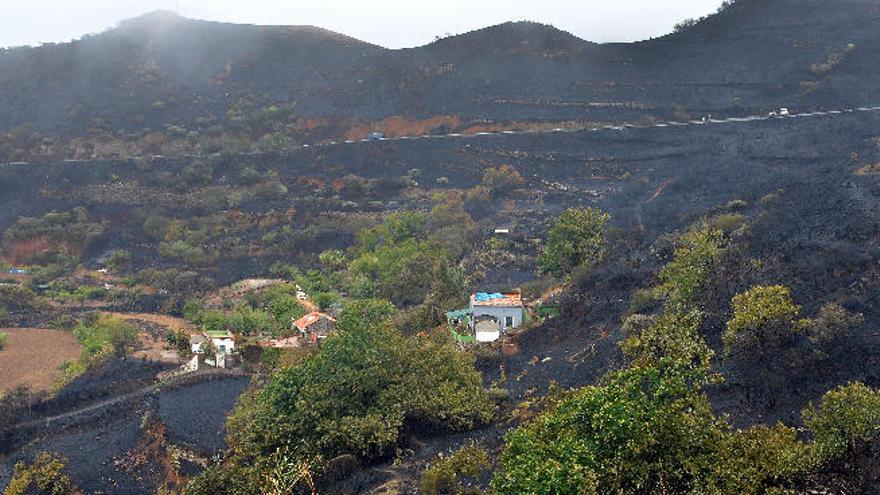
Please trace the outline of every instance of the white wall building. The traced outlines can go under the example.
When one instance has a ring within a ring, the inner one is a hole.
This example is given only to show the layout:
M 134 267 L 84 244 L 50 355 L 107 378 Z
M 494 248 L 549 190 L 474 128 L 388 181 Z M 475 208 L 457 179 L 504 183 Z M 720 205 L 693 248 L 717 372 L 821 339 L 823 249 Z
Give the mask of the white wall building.
M 524 319 L 524 309 L 520 293 L 477 293 L 470 296 L 471 325 L 477 336 L 477 340 L 481 342 L 490 342 L 498 339 L 501 333 L 522 326 Z M 498 323 L 496 325 L 490 324 L 493 320 Z

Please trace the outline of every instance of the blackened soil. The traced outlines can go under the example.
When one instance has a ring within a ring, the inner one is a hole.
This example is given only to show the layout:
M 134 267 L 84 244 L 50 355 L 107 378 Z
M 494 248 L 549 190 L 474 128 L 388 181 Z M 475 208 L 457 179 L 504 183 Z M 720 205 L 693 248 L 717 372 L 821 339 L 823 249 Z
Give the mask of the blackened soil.
M 182 388 L 163 391 L 159 394 L 158 413 L 160 421 L 166 425 L 169 439 L 173 442 L 209 456 L 226 448 L 225 436 L 226 432 L 225 425 L 227 415 L 232 409 L 239 396 L 251 381 L 246 376 L 211 380 Z

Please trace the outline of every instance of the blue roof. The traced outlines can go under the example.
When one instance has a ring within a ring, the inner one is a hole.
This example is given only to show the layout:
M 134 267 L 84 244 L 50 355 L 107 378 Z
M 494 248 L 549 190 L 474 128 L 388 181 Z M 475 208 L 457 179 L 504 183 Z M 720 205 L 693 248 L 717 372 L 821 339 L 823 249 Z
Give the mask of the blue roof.
M 507 297 L 500 293 L 476 293 L 475 296 L 475 301 L 479 302 L 483 302 L 498 299 L 503 299 Z

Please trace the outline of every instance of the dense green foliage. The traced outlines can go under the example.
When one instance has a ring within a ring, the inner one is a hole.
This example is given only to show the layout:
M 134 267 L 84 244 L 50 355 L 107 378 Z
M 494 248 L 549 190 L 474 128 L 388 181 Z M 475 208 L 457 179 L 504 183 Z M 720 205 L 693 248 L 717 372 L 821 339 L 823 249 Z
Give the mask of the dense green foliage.
M 0 332 L 0 351 L 1 351 L 5 348 L 8 341 L 8 337 L 9 337 L 8 333 L 4 332 Z
M 682 365 L 702 369 L 708 369 L 714 353 L 699 333 L 703 317 L 699 311 L 691 310 L 686 312 L 669 312 L 653 317 L 634 315 L 627 319 L 624 325 L 624 330 L 627 336 L 621 344 L 621 348 L 635 366 L 654 366 L 664 358 L 672 359 Z
M 399 306 L 408 306 L 422 303 L 431 294 L 464 293 L 464 284 L 452 266 L 452 256 L 439 239 L 430 235 L 426 218 L 418 213 L 390 214 L 384 222 L 360 233 L 354 252 L 356 256 L 352 261 L 349 268 L 353 277 L 359 282 L 361 294 L 387 299 Z
M 246 393 L 228 423 L 229 445 L 233 449 L 237 465 L 261 464 L 267 470 L 273 469 L 271 458 L 279 452 L 287 452 L 289 458 L 319 468 L 334 457 L 345 454 L 356 455 L 369 463 L 392 452 L 407 424 L 449 430 L 463 430 L 491 420 L 494 410 L 469 354 L 459 352 L 449 342 L 401 335 L 389 322 L 394 307 L 383 301 L 366 300 L 349 303 L 338 321 L 338 331 L 327 339 L 316 354 L 291 367 L 282 368 L 273 375 L 263 389 Z
M 291 284 L 286 283 L 273 285 L 261 290 L 251 291 L 246 294 L 244 302 L 232 304 L 226 309 L 205 309 L 195 300 L 188 301 L 184 308 L 184 317 L 209 331 L 229 331 L 239 335 L 251 336 L 256 335 L 285 335 L 291 331 L 292 321 L 304 315 L 306 310 L 296 297 L 296 288 Z
M 78 341 L 84 347 L 84 353 L 91 355 L 99 354 L 108 350 L 117 355 L 125 355 L 136 342 L 138 332 L 136 328 L 119 318 L 101 315 L 94 319 L 90 318 L 81 322 L 73 331 Z
M 704 224 L 692 229 L 681 237 L 673 259 L 663 267 L 659 275 L 662 284 L 655 290 L 666 299 L 667 308 L 677 311 L 686 308 L 694 307 L 699 292 L 709 280 L 709 275 L 713 267 L 717 262 L 721 253 L 723 236 L 720 230 L 713 229 Z
M 565 211 L 557 220 L 555 226 L 551 229 L 545 250 L 540 256 L 539 263 L 544 272 L 558 276 L 570 274 L 573 269 L 583 265 L 591 265 L 600 261 L 605 254 L 605 246 L 606 226 L 610 219 L 609 215 L 595 208 L 572 208 Z
M 232 421 L 236 427 L 230 429 L 230 444 L 241 454 L 264 457 L 279 447 L 289 447 L 298 457 L 328 459 L 341 454 L 354 454 L 369 460 L 384 456 L 396 442 L 405 423 L 411 421 L 442 428 L 463 429 L 488 420 L 493 412 L 468 355 L 459 353 L 450 345 L 423 339 L 402 337 L 385 319 L 366 321 L 358 317 L 343 315 L 339 322 L 339 331 L 325 342 L 317 354 L 296 367 L 284 369 L 275 374 L 251 406 L 238 411 Z M 366 314 L 382 316 L 387 310 L 378 303 L 369 301 L 362 303 L 353 303 L 345 312 L 360 316 Z
M 876 438 L 880 432 L 880 391 L 872 389 L 860 383 L 853 383 L 830 391 L 823 397 L 818 407 L 811 404 L 804 410 L 804 424 L 813 432 L 817 454 L 822 458 L 835 457 L 853 450 L 862 444 Z
M 507 435 L 507 445 L 501 459 L 503 470 L 496 473 L 494 484 L 500 494 L 588 493 L 685 493 L 717 483 L 713 477 L 713 465 L 727 430 L 725 425 L 715 417 L 705 396 L 691 389 L 689 373 L 674 367 L 634 368 L 610 375 L 604 385 L 587 387 L 576 392 L 549 413 Z
M 505 164 L 498 167 L 489 167 L 484 170 L 482 181 L 482 185 L 488 189 L 492 194 L 497 195 L 503 194 L 522 187 L 525 183 L 524 179 L 517 169 L 510 165 Z
M 733 430 L 724 419 L 714 414 L 705 395 L 697 385 L 699 376 L 664 359 L 655 367 L 634 367 L 608 376 L 602 385 L 579 389 L 530 423 L 509 433 L 494 484 L 500 494 L 591 493 L 740 493 L 745 494 L 790 493 L 804 475 L 824 463 L 831 461 L 880 436 L 880 392 L 857 383 L 826 393 L 818 407 L 808 406 L 803 412 L 804 423 L 811 430 L 814 442 L 800 442 L 796 430 L 780 424 L 772 427 L 759 426 L 743 431 Z
M 761 354 L 779 349 L 783 341 L 792 335 L 800 332 L 810 323 L 798 320 L 800 309 L 791 299 L 789 288 L 781 286 L 757 286 L 741 294 L 737 294 L 732 300 L 733 318 L 729 321 L 723 337 L 727 354 L 737 350 L 750 353 Z

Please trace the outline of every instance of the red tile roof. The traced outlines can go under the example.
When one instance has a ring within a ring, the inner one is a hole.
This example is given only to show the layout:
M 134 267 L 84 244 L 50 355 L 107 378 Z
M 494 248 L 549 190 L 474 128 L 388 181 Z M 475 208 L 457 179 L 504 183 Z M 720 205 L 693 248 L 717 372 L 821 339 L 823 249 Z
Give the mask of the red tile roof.
M 305 315 L 299 319 L 294 322 L 294 324 L 299 330 L 304 331 L 311 326 L 319 321 L 323 318 L 335 323 L 336 321 L 335 319 L 324 313 L 318 312 L 312 312 Z

